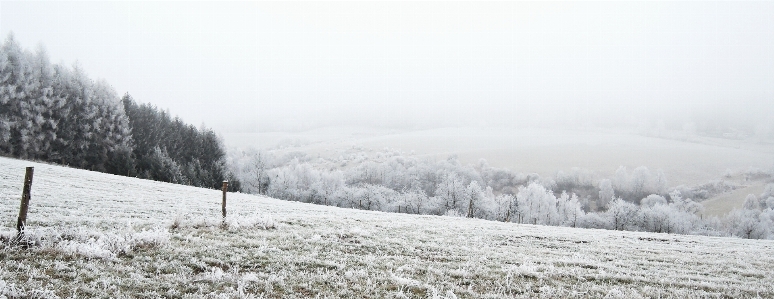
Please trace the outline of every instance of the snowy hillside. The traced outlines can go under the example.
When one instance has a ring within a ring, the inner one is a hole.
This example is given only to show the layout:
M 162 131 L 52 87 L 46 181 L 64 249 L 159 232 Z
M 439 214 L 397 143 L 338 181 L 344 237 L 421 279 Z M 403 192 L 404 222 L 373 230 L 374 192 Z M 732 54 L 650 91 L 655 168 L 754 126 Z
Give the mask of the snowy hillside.
M 774 259 L 774 241 L 593 230 L 512 224 L 473 219 L 361 211 L 285 201 L 243 194 L 228 194 L 228 217 L 223 227 L 220 218 L 221 191 L 154 182 L 0 157 L 0 298 L 114 297 L 181 298 L 215 297 L 232 298 L 483 298 L 584 297 L 633 298 L 644 297 L 774 297 L 774 275 L 770 275 Z M 35 166 L 26 240 L 33 244 L 28 250 L 12 244 L 25 166 Z

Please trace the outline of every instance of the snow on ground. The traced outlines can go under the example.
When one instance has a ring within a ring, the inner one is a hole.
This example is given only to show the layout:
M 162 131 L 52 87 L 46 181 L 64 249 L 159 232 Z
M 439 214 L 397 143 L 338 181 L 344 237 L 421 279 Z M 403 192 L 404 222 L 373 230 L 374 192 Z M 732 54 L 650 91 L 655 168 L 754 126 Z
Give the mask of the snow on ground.
M 675 297 L 774 297 L 774 241 L 767 241 L 520 225 L 472 219 L 381 213 L 313 205 L 242 194 L 228 194 L 229 216 L 224 227 L 220 221 L 220 191 L 174 185 L 10 159 L 0 158 L 0 240 L 0 298 L 112 297 L 225 298 L 485 298 L 584 297 L 602 298 Z M 27 235 L 35 242 L 29 249 L 9 245 L 13 237 L 25 166 L 35 166 Z

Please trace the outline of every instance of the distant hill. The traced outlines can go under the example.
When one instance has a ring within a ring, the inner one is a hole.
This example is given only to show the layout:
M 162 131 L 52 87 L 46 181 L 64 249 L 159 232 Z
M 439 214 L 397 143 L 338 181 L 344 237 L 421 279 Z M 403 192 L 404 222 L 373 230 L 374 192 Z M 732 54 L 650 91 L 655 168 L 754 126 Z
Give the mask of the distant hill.
M 303 132 L 224 133 L 226 145 L 233 149 L 261 148 L 278 156 L 300 152 L 312 157 L 339 163 L 340 158 L 363 153 L 373 155 L 382 152 L 400 152 L 407 156 L 439 160 L 454 156 L 464 165 L 478 165 L 483 158 L 490 166 L 525 173 L 537 173 L 543 178 L 556 178 L 559 171 L 568 172 L 579 169 L 592 175 L 596 180 L 613 177 L 619 167 L 624 166 L 631 170 L 643 165 L 654 172 L 661 170 L 665 175 L 669 192 L 680 186 L 689 188 L 719 180 L 726 180 L 740 188 L 735 192 L 710 193 L 710 199 L 720 196 L 717 200 L 703 202 L 711 206 L 709 215 L 723 216 L 735 208 L 741 208 L 746 196 L 751 193 L 758 195 L 765 181 L 744 181 L 742 174 L 749 171 L 765 171 L 774 173 L 774 145 L 748 140 L 728 140 L 720 138 L 693 136 L 689 138 L 664 134 L 660 137 L 623 130 L 585 129 L 519 129 L 500 127 L 456 127 L 416 130 L 392 130 L 373 128 L 327 127 Z M 348 161 L 345 168 L 352 168 L 354 164 Z M 729 173 L 734 176 L 730 180 L 725 177 Z M 698 202 L 707 198 L 692 198 Z

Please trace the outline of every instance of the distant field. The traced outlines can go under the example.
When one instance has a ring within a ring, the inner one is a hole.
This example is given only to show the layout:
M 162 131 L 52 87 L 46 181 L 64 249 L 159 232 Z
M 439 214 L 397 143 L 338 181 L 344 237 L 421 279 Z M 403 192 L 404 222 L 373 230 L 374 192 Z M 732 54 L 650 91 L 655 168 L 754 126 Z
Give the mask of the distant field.
M 731 210 L 735 208 L 741 208 L 743 205 L 746 198 L 749 194 L 753 194 L 757 196 L 763 192 L 765 188 L 765 185 L 761 183 L 752 184 L 740 189 L 735 190 L 731 192 L 723 194 L 702 202 L 702 203 L 705 208 L 704 215 L 713 216 L 723 216 Z
M 306 132 L 294 133 L 279 133 L 225 134 L 226 144 L 231 146 L 272 148 L 279 144 L 289 144 L 285 151 L 299 151 L 323 155 L 335 155 L 342 151 L 358 147 L 368 150 L 398 149 L 407 152 L 444 159 L 451 155 L 456 155 L 465 163 L 475 163 L 483 157 L 490 165 L 525 172 L 533 172 L 545 176 L 552 176 L 558 171 L 578 167 L 594 171 L 603 176 L 609 176 L 620 166 L 625 166 L 631 170 L 639 166 L 645 166 L 652 170 L 662 169 L 667 175 L 670 185 L 697 184 L 721 177 L 727 170 L 740 171 L 753 167 L 767 169 L 774 167 L 774 146 L 727 140 L 696 139 L 695 142 L 662 139 L 631 134 L 595 131 L 551 130 L 534 129 L 524 130 L 512 130 L 501 128 L 450 128 L 403 132 L 371 129 L 343 128 L 326 128 Z
M 0 237 L 4 242 L 0 251 L 0 297 L 17 298 L 111 297 L 224 298 L 551 298 L 581 297 L 594 298 L 685 298 L 718 297 L 746 298 L 774 296 L 774 277 L 769 273 L 774 260 L 774 241 L 593 230 L 510 224 L 473 219 L 381 213 L 313 205 L 242 194 L 228 194 L 228 228 L 220 228 L 220 192 L 2 158 L 0 160 Z M 25 165 L 35 167 L 28 233 L 39 243 L 28 249 L 6 245 L 13 235 Z

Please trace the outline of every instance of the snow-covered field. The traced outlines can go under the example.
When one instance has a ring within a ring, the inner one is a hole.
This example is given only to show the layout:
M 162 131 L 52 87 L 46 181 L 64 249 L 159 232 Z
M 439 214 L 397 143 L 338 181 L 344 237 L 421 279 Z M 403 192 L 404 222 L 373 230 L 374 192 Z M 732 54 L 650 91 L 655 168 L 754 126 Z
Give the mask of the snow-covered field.
M 766 298 L 774 296 L 774 241 L 593 230 L 511 224 L 472 219 L 370 212 L 283 201 L 244 194 L 228 194 L 229 217 L 223 227 L 220 218 L 220 191 L 174 185 L 10 159 L 0 157 L 0 240 L 0 298 L 112 297 L 117 298 L 199 298 L 490 298 L 579 297 L 602 298 L 675 298 L 698 297 Z M 25 166 L 35 166 L 27 235 L 34 244 L 29 248 L 8 245 L 13 237 Z

